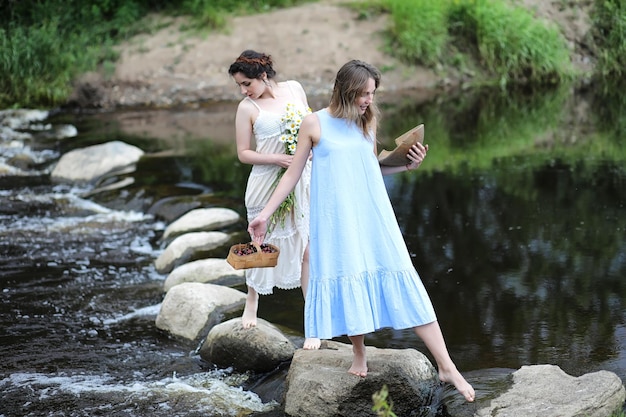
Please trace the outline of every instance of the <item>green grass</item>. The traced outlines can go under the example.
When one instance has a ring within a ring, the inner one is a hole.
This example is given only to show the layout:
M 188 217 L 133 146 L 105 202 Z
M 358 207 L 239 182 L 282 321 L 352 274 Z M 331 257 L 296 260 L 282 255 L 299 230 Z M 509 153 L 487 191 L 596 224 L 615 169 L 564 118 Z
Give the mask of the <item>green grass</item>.
M 350 3 L 364 18 L 372 14 L 389 13 L 390 26 L 388 31 L 389 53 L 411 64 L 420 64 L 436 69 L 452 67 L 462 72 L 478 70 L 485 72 L 502 85 L 523 83 L 537 85 L 557 84 L 575 78 L 566 41 L 559 28 L 549 22 L 537 19 L 525 8 L 512 6 L 510 1 L 496 0 L 368 0 Z M 626 72 L 626 3 L 622 0 L 594 0 L 591 16 L 592 26 L 590 34 L 591 57 L 597 57 L 596 78 L 619 80 Z
M 556 27 L 536 19 L 525 9 L 518 7 L 512 7 L 499 0 L 467 0 L 453 2 L 450 11 L 450 27 L 463 34 L 466 42 L 473 42 L 479 53 L 479 58 L 483 66 L 498 78 L 499 83 L 503 85 L 512 82 L 529 82 L 535 84 L 556 84 L 572 77 L 572 70 L 569 59 L 569 53 L 565 39 Z
M 393 402 L 389 395 L 388 388 L 386 384 L 384 384 L 380 391 L 375 392 L 372 396 L 373 405 L 372 409 L 378 417 L 398 417 L 393 411 Z
M 70 91 L 73 78 L 82 72 L 94 67 L 100 61 L 113 56 L 112 50 L 108 48 L 107 41 L 103 42 L 97 47 L 90 42 L 88 37 L 73 33 L 63 33 L 58 20 L 53 18 L 38 25 L 26 26 L 14 26 L 7 29 L 0 29 L 0 71 L 4 75 L 0 80 L 0 103 L 18 102 L 16 104 L 31 105 L 37 104 L 52 105 L 65 100 Z
M 469 66 L 480 69 L 502 85 L 512 83 L 555 84 L 572 78 L 574 74 L 569 59 L 569 53 L 565 39 L 556 27 L 534 18 L 528 10 L 520 7 L 513 7 L 501 0 L 373 0 L 350 4 L 356 9 L 369 12 L 390 13 L 390 26 L 388 32 L 389 52 L 407 63 L 424 65 L 435 69 L 450 66 L 463 71 Z
M 422 0 L 386 0 L 391 14 L 392 24 L 390 28 L 390 34 L 393 46 L 392 51 L 400 57 L 411 63 L 422 64 L 429 66 L 434 66 L 441 60 L 449 40 L 447 25 L 448 2 L 444 0 L 440 1 Z
M 109 0 L 101 2 L 84 2 L 80 0 L 51 0 L 44 2 L 33 0 L 0 2 L 0 104 L 0 108 L 33 107 L 53 107 L 65 103 L 72 90 L 72 82 L 85 72 L 100 70 L 111 73 L 117 56 L 114 46 L 138 33 L 148 33 L 154 29 L 152 19 L 144 19 L 150 14 L 156 12 L 171 16 L 187 15 L 191 17 L 188 29 L 208 31 L 224 27 L 230 14 L 241 14 L 261 12 L 302 3 L 308 0 Z
M 53 107 L 66 101 L 72 89 L 72 82 L 85 72 L 99 70 L 112 73 L 117 56 L 114 46 L 136 34 L 154 32 L 156 23 L 145 17 L 155 12 L 168 16 L 190 15 L 189 23 L 180 29 L 206 32 L 225 28 L 229 16 L 263 12 L 278 8 L 294 6 L 311 0 L 112 0 L 96 3 L 77 0 L 19 1 L 0 2 L 0 100 L 0 108 L 43 106 Z M 462 73 L 472 73 L 477 83 L 521 84 L 540 85 L 561 83 L 574 77 L 565 40 L 558 29 L 546 22 L 535 19 L 527 9 L 510 6 L 507 0 L 366 0 L 346 3 L 359 12 L 358 18 L 365 19 L 374 14 L 389 13 L 388 52 L 408 63 L 424 65 L 440 71 L 445 68 L 452 68 Z M 603 78 L 621 79 L 626 67 L 626 6 L 623 0 L 594 0 L 592 41 L 597 60 L 597 76 Z

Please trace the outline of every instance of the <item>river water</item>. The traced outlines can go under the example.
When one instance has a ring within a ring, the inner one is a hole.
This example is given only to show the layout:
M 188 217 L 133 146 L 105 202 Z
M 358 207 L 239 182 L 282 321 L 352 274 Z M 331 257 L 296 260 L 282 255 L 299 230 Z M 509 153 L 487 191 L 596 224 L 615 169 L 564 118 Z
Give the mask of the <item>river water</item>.
M 163 277 L 152 266 L 164 245 L 159 239 L 166 225 L 185 210 L 197 207 L 230 207 L 244 215 L 243 194 L 249 167 L 237 163 L 232 135 L 235 103 L 205 103 L 176 110 L 126 110 L 112 113 L 57 111 L 3 111 L 0 116 L 0 354 L 0 416 L 213 416 L 270 415 L 278 405 L 285 369 L 270 375 L 238 374 L 201 361 L 195 346 L 158 330 L 154 323 L 163 295 Z M 524 365 L 552 363 L 574 376 L 605 369 L 626 380 L 626 155 L 621 102 L 612 102 L 595 91 L 563 90 L 531 94 L 488 92 L 447 95 L 428 102 L 416 102 L 409 96 L 381 95 L 381 147 L 389 148 L 393 138 L 418 123 L 425 123 L 430 156 L 417 173 L 385 178 L 410 253 L 434 303 L 452 358 L 476 387 L 479 399 L 493 393 L 493 381 Z M 117 173 L 93 185 L 52 184 L 49 174 L 58 158 L 68 150 L 119 139 L 147 152 L 133 172 Z M 281 327 L 297 343 L 302 337 L 302 301 L 299 289 L 261 298 L 259 315 Z M 429 354 L 410 331 L 383 330 L 367 337 L 367 344 L 391 348 L 414 347 Z M 229 227 L 235 244 L 245 237 L 245 222 Z M 442 402 L 454 405 L 458 396 L 446 389 Z M 223 258 L 229 244 L 209 255 Z M 324 98 L 310 102 L 314 110 L 323 106 Z

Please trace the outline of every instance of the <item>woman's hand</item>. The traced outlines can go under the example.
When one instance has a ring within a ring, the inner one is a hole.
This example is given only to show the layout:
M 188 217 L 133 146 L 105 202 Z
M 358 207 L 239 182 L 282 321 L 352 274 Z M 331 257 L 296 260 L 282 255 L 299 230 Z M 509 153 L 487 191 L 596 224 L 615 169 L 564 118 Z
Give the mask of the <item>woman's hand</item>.
M 418 142 L 412 146 L 407 154 L 407 158 L 411 161 L 406 165 L 406 169 L 409 170 L 417 169 L 421 164 L 425 158 L 428 150 L 428 146 Z
M 293 160 L 293 156 L 292 155 L 282 154 L 274 154 L 275 156 L 275 160 L 274 164 L 279 166 L 283 168 L 288 168 L 291 164 Z
M 256 241 L 259 245 L 263 243 L 267 229 L 267 219 L 264 219 L 259 216 L 254 219 L 250 223 L 247 229 L 250 235 L 252 241 Z

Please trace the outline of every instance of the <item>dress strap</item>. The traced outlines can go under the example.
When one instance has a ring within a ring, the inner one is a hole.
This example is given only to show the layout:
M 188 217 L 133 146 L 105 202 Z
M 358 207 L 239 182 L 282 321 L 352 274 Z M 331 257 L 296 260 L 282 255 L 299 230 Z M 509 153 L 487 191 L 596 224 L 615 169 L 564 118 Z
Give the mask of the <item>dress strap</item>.
M 288 87 L 293 98 L 299 101 L 299 97 L 297 96 L 293 90 L 292 86 L 292 82 L 291 80 L 287 80 L 286 83 Z M 303 102 L 302 104 L 304 104 Z
M 250 99 L 250 97 L 245 97 L 245 99 L 246 99 L 253 103 L 259 111 L 260 112 L 262 111 L 260 107 L 254 100 Z
M 294 98 L 296 97 L 291 85 L 291 80 L 287 80 L 286 83 L 289 89 L 291 94 Z

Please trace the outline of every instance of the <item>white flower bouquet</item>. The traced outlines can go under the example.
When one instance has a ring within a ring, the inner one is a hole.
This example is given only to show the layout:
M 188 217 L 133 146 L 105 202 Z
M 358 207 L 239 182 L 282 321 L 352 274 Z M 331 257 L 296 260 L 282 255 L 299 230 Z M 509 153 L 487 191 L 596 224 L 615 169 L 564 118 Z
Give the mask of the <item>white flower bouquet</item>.
M 292 103 L 288 103 L 286 107 L 286 112 L 281 118 L 281 122 L 284 127 L 283 133 L 279 139 L 284 145 L 285 153 L 289 155 L 294 155 L 296 151 L 298 135 L 303 118 L 312 111 L 309 107 L 304 111 L 300 110 Z M 285 220 L 297 201 L 293 190 L 272 215 L 269 220 L 269 229 L 271 229 L 279 223 L 284 228 Z M 281 168 L 272 186 L 275 188 L 285 172 L 286 168 Z

